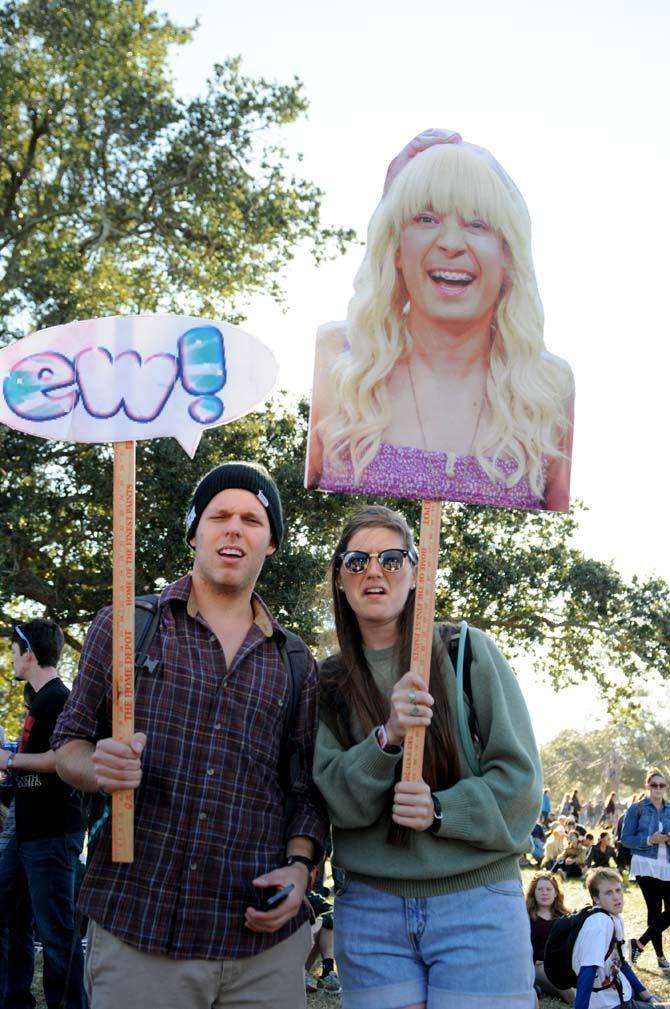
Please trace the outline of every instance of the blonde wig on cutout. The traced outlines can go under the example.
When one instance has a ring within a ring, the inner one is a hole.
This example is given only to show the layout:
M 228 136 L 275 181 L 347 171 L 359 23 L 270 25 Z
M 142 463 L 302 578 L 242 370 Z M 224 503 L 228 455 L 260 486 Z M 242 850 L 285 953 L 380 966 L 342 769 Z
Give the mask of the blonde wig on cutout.
M 506 275 L 495 310 L 485 408 L 472 451 L 490 478 L 513 486 L 526 476 L 535 495 L 543 497 L 546 457 L 562 456 L 559 444 L 569 425 L 565 409 L 574 387 L 569 366 L 546 353 L 543 338 L 543 315 L 531 255 L 531 226 L 527 208 L 516 186 L 487 151 L 463 143 L 435 145 L 411 160 L 398 175 L 370 221 L 366 254 L 354 282 L 355 292 L 348 309 L 347 349 L 334 364 L 334 407 L 319 424 L 325 457 L 336 468 L 342 468 L 350 458 L 357 482 L 376 455 L 392 415 L 387 381 L 397 363 L 411 353 L 412 339 L 405 322 L 409 298 L 395 259 L 403 226 L 422 210 L 482 219 L 502 237 L 507 260 Z M 501 458 L 512 458 L 518 466 L 507 482 L 496 464 Z

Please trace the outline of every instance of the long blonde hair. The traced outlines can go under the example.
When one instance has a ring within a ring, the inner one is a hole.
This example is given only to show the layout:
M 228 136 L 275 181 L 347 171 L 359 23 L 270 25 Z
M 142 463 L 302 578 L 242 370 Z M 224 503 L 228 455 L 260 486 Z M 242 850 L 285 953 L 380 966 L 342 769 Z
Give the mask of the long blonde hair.
M 543 312 L 532 263 L 530 217 L 517 187 L 487 151 L 465 144 L 441 144 L 431 148 L 412 159 L 398 175 L 370 221 L 366 254 L 355 280 L 355 293 L 348 308 L 348 350 L 335 362 L 333 408 L 319 424 L 325 457 L 335 468 L 342 468 L 350 458 L 357 481 L 376 455 L 392 413 L 387 381 L 397 363 L 412 351 L 412 338 L 405 325 L 408 295 L 395 259 L 402 228 L 420 211 L 430 208 L 440 213 L 457 213 L 466 218 L 481 217 L 502 236 L 509 265 L 495 310 L 486 393 L 487 407 L 472 450 L 491 479 L 514 485 L 526 475 L 535 494 L 542 498 L 544 486 L 544 457 L 561 456 L 559 443 L 569 424 L 565 406 L 574 388 L 569 366 L 545 352 L 543 337 Z M 504 456 L 518 463 L 515 471 L 507 481 L 496 464 Z

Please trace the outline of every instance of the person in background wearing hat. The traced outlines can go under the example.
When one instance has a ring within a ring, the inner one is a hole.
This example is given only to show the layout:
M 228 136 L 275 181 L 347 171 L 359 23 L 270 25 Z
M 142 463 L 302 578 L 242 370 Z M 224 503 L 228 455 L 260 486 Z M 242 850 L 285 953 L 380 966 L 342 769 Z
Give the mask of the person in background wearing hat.
M 289 673 L 280 651 L 285 635 L 253 588 L 264 563 L 281 545 L 284 518 L 277 486 L 263 467 L 250 463 L 227 463 L 209 472 L 196 488 L 186 523 L 186 537 L 194 552 L 192 573 L 165 587 L 159 597 L 160 624 L 148 653 L 160 663 L 154 673 L 140 669 L 135 686 L 135 734 L 129 744 L 116 741 L 100 729 L 100 716 L 111 709 L 112 616 L 109 606 L 98 614 L 89 630 L 72 694 L 52 738 L 60 776 L 83 791 L 135 789 L 135 858 L 131 864 L 110 863 L 111 837 L 109 821 L 103 827 L 80 893 L 80 907 L 90 918 L 85 974 L 92 1009 L 203 1009 L 233 1007 L 295 1009 L 305 1005 L 303 965 L 311 946 L 311 930 L 302 899 L 312 880 L 314 859 L 320 856 L 327 829 L 323 808 L 311 782 L 312 749 L 317 725 L 317 672 L 310 654 L 291 732 L 301 758 L 301 787 L 288 823 L 280 781 L 284 707 L 289 691 Z M 293 889 L 275 909 L 261 910 L 259 901 L 289 886 Z

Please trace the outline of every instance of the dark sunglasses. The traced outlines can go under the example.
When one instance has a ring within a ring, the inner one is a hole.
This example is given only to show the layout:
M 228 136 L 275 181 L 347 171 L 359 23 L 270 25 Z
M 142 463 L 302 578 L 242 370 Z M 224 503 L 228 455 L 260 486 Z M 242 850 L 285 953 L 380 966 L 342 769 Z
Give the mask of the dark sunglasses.
M 411 562 L 414 563 L 414 558 L 407 549 L 388 549 L 377 553 L 357 550 L 346 551 L 338 556 L 343 566 L 349 573 L 358 574 L 366 570 L 372 558 L 377 558 L 382 569 L 386 572 L 397 572 L 403 567 L 405 558 L 409 557 Z
M 655 788 L 664 789 L 668 786 L 667 785 L 666 783 L 659 783 L 651 782 L 649 786 L 651 788 Z
M 15 626 L 14 631 L 24 643 L 30 652 L 34 651 L 33 650 L 31 645 L 25 634 L 23 632 L 18 626 Z

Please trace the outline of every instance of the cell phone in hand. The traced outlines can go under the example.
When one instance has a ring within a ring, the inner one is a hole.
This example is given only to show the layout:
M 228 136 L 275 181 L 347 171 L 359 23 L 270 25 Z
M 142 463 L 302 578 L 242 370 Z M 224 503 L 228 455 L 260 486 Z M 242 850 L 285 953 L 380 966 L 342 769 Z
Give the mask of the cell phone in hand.
M 259 891 L 258 898 L 261 911 L 272 911 L 284 901 L 295 888 L 295 884 L 291 883 L 280 889 L 264 888 Z

